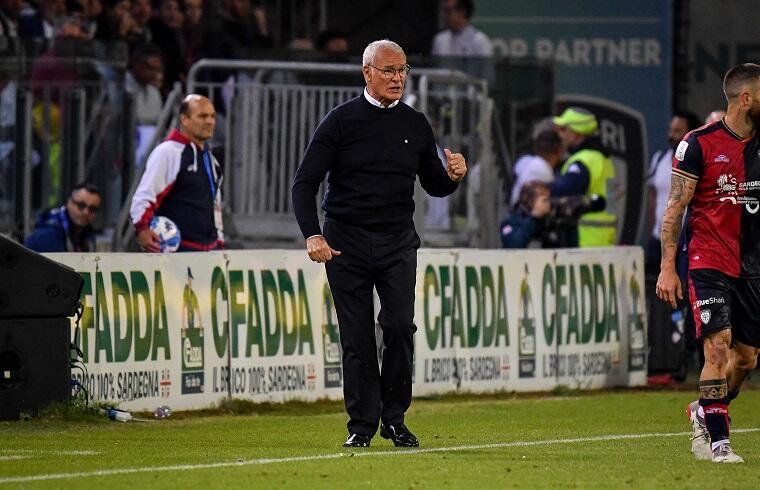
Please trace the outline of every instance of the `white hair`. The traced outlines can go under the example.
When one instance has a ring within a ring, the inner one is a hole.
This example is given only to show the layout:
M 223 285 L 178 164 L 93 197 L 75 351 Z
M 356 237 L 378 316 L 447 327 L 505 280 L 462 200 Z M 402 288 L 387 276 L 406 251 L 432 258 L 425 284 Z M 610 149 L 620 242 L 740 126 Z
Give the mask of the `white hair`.
M 381 49 L 391 49 L 400 53 L 405 56 L 405 54 L 402 47 L 396 43 L 388 39 L 383 39 L 372 42 L 368 44 L 363 53 L 362 60 L 362 65 L 367 66 L 374 62 L 377 54 Z

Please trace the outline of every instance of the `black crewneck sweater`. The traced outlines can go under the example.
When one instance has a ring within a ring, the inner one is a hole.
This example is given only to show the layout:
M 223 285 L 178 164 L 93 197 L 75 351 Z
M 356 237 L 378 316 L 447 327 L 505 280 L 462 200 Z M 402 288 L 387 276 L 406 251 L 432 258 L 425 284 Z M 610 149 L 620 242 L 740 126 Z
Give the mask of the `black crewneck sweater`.
M 329 171 L 328 186 L 322 205 L 327 219 L 373 231 L 390 231 L 413 227 L 414 187 L 416 176 L 420 177 L 421 186 L 432 196 L 443 197 L 455 191 L 458 184 L 449 178 L 438 155 L 432 130 L 424 115 L 402 102 L 391 108 L 381 108 L 373 105 L 361 95 L 329 111 L 315 131 L 295 175 L 292 191 L 292 199 L 296 219 L 305 238 L 321 234 L 315 199 L 320 184 Z

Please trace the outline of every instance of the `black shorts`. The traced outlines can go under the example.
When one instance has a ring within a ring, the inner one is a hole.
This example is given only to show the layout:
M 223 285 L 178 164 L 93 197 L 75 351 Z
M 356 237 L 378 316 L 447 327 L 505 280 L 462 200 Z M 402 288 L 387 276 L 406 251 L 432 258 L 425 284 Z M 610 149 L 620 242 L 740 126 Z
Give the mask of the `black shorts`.
M 735 278 L 713 269 L 689 269 L 688 294 L 696 328 L 697 339 L 725 329 L 730 329 L 734 340 L 753 347 L 760 348 L 760 279 Z

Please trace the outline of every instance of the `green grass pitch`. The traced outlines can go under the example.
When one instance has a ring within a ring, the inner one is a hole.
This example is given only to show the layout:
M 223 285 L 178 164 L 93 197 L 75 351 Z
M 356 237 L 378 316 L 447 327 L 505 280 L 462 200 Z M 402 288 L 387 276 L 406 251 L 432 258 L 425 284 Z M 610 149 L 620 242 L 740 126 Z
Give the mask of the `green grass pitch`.
M 46 417 L 25 421 L 0 423 L 0 488 L 148 489 L 193 488 L 403 488 L 602 488 L 760 488 L 760 429 L 760 390 L 747 390 L 731 405 L 734 450 L 747 460 L 744 465 L 723 465 L 694 461 L 690 453 L 689 428 L 683 409 L 695 394 L 688 391 L 656 391 L 632 390 L 536 397 L 504 395 L 446 397 L 414 400 L 406 421 L 422 442 L 421 451 L 398 449 L 376 435 L 370 448 L 349 452 L 340 447 L 346 436 L 345 415 L 339 401 L 260 407 L 251 415 L 176 415 L 161 421 L 120 423 L 94 417 Z

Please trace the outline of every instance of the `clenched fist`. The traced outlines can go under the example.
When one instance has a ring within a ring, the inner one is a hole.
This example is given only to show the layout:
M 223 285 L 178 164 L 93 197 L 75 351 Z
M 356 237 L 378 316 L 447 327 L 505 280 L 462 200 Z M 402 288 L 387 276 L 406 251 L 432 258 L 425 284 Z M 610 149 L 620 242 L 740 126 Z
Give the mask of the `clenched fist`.
M 462 181 L 467 172 L 467 168 L 465 160 L 461 153 L 453 153 L 447 148 L 443 150 L 447 160 L 446 170 L 450 179 L 456 182 Z

